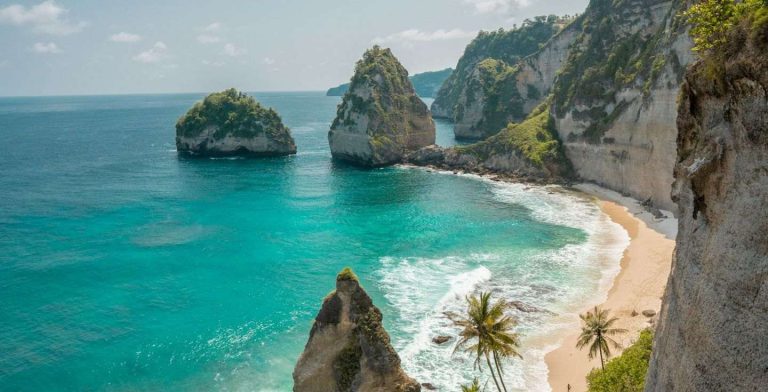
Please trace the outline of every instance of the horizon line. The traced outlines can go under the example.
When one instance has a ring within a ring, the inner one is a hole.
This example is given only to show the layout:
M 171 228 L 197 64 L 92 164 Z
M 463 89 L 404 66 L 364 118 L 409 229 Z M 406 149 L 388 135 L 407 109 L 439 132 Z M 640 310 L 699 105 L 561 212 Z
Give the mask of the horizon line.
M 157 95 L 171 95 L 194 94 L 210 94 L 217 91 L 206 92 L 202 91 L 188 91 L 186 92 L 164 92 L 144 93 L 140 92 L 122 93 L 104 93 L 60 94 L 23 95 L 0 95 L 0 99 L 13 98 L 44 98 L 49 97 L 53 98 L 58 97 L 86 97 L 109 96 L 134 96 Z M 327 88 L 326 90 L 239 90 L 247 93 L 280 93 L 327 92 Z

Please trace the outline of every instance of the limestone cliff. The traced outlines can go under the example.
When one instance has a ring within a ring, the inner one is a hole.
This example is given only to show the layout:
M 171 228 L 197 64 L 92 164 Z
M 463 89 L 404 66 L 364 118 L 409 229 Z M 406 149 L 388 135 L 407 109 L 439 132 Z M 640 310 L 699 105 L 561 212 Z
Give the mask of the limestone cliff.
M 331 152 L 333 157 L 366 166 L 382 166 L 401 162 L 407 152 L 435 143 L 435 126 L 430 113 L 423 101 L 417 96 L 405 70 L 389 49 L 382 49 L 376 46 L 364 54 L 363 59 L 358 62 L 348 91 L 344 96 L 328 135 Z
M 763 12 L 762 26 L 741 25 L 728 38 L 723 69 L 705 62 L 696 63 L 687 73 L 682 88 L 678 110 L 677 159 L 674 172 L 675 180 L 673 197 L 679 206 L 679 227 L 675 257 L 664 299 L 645 391 L 763 391 L 768 385 L 768 226 L 768 89 L 768 12 Z
M 421 390 L 421 386 L 403 372 L 400 366 L 400 359 L 390 344 L 388 335 L 382 326 L 382 314 L 360 285 L 358 279 L 349 269 L 345 269 L 336 278 L 336 289 L 326 297 L 312 327 L 307 344 L 297 363 L 293 375 L 295 392 L 344 392 L 348 391 L 369 392 L 417 392 Z
M 538 50 L 513 64 L 488 59 L 490 51 L 486 49 L 485 60 L 477 60 L 455 85 L 468 87 L 456 93 L 453 110 L 437 99 L 432 107 L 434 115 L 449 115 L 455 122 L 456 137 L 485 138 L 501 130 L 510 131 L 507 121 L 520 122 L 550 94 L 550 109 L 553 125 L 575 177 L 594 182 L 673 212 L 677 208 L 669 197 L 675 156 L 675 101 L 685 68 L 694 61 L 687 29 L 679 14 L 686 6 L 686 0 L 591 0 L 585 12 L 573 20 Z M 476 60 L 484 55 L 466 48 Z M 461 60 L 454 75 L 458 77 L 463 64 Z M 519 163 L 498 157 L 513 167 Z M 450 77 L 443 89 L 449 87 Z
M 567 54 L 568 40 L 572 33 L 553 38 L 569 20 L 552 16 L 542 16 L 524 22 L 520 28 L 490 32 L 482 32 L 468 45 L 455 70 L 442 86 L 431 108 L 434 116 L 449 118 L 455 122 L 454 131 L 457 138 L 472 139 L 482 139 L 500 131 L 511 121 L 520 121 L 547 96 L 560 61 Z M 525 57 L 541 51 L 543 55 L 538 59 L 518 64 Z M 539 48 L 551 39 L 549 50 L 543 51 Z
M 178 152 L 201 156 L 254 155 L 259 156 L 271 156 L 296 154 L 296 146 L 288 128 L 284 126 L 279 116 L 274 110 L 263 107 L 251 97 L 231 88 L 222 92 L 210 94 L 202 101 L 197 103 L 184 115 L 176 123 L 176 144 Z
M 607 0 L 592 0 L 582 17 L 583 30 L 577 36 L 553 88 L 554 98 L 552 109 L 556 128 L 565 146 L 565 151 L 579 177 L 602 185 L 641 200 L 650 200 L 656 206 L 670 210 L 676 209 L 669 196 L 675 157 L 675 98 L 686 66 L 693 61 L 690 38 L 679 14 L 686 7 L 683 0 L 627 0 L 619 2 Z

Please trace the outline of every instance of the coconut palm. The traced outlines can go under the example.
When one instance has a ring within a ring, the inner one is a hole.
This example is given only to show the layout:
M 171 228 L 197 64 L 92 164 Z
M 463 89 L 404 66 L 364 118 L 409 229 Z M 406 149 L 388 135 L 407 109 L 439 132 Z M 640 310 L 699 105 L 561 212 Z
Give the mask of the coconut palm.
M 477 378 L 475 378 L 471 384 L 465 385 L 461 385 L 461 392 L 481 392 L 481 388 L 479 382 Z
M 479 297 L 473 295 L 467 297 L 468 306 L 466 316 L 448 312 L 448 316 L 455 325 L 462 328 L 454 351 L 461 350 L 475 355 L 474 365 L 477 369 L 484 358 L 498 391 L 507 391 L 502 377 L 503 369 L 500 359 L 512 357 L 521 357 L 517 350 L 519 346 L 519 339 L 517 334 L 511 331 L 515 328 L 515 320 L 503 314 L 508 304 L 502 299 L 492 304 L 490 292 L 482 292 Z M 493 358 L 493 365 L 490 359 Z
M 611 338 L 611 336 L 627 332 L 627 330 L 619 328 L 612 328 L 613 324 L 619 319 L 615 317 L 610 318 L 609 310 L 595 307 L 593 312 L 588 312 L 579 316 L 583 322 L 582 331 L 576 345 L 578 349 L 589 346 L 588 358 L 593 359 L 599 353 L 601 363 L 601 367 L 604 371 L 604 354 L 607 359 L 611 357 L 610 345 L 617 349 L 621 348 L 620 344 Z

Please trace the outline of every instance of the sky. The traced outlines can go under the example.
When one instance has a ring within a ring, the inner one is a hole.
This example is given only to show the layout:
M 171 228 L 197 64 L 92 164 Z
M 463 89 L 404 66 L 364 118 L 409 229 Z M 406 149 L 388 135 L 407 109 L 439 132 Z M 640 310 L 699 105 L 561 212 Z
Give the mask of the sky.
M 323 90 L 349 80 L 356 62 L 366 49 L 376 44 L 390 48 L 411 74 L 454 67 L 465 47 L 480 30 L 510 28 L 528 18 L 544 14 L 569 15 L 583 12 L 588 0 L 221 0 L 217 1 L 169 0 L 50 0 L 44 1 L 0 0 L 0 96 L 165 93 L 218 91 L 232 86 L 245 91 L 296 91 Z

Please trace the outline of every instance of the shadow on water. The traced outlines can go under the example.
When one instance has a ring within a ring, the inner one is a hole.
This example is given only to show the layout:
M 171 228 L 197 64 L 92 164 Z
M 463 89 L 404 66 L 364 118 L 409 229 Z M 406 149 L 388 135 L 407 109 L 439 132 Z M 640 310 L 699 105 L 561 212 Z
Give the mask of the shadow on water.
M 423 189 L 427 184 L 416 180 L 424 174 L 414 171 L 405 171 L 392 167 L 368 168 L 337 160 L 333 160 L 331 166 L 331 186 L 340 206 L 356 208 L 360 206 L 369 207 L 390 205 L 410 202 L 417 198 L 420 193 L 428 193 L 428 190 Z
M 182 191 L 191 195 L 211 192 L 222 194 L 234 191 L 243 191 L 256 188 L 262 189 L 266 192 L 278 194 L 285 191 L 289 184 L 289 180 L 296 169 L 296 156 L 264 157 L 223 157 L 209 158 L 190 156 L 186 154 L 179 154 L 177 159 L 178 167 L 178 182 Z

